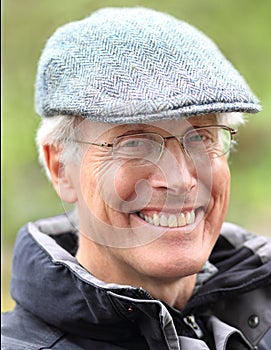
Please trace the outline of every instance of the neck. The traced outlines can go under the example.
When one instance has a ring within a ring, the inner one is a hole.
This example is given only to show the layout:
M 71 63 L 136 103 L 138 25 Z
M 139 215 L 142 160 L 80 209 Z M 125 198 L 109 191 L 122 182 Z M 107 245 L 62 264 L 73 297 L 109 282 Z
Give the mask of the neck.
M 153 298 L 160 300 L 177 309 L 182 310 L 185 306 L 191 297 L 193 293 L 196 281 L 196 273 L 195 275 L 187 276 L 179 278 L 175 280 L 171 280 L 171 281 L 159 279 L 160 280 L 152 279 L 151 281 L 147 282 L 143 285 L 141 284 L 140 286 L 147 290 Z
M 175 308 L 180 310 L 183 309 L 193 293 L 196 281 L 196 274 L 185 276 L 179 276 L 175 278 L 167 278 L 149 276 L 143 273 L 137 273 L 134 269 L 128 268 L 121 262 L 115 260 L 108 254 L 104 250 L 105 248 L 95 244 L 87 239 L 87 241 L 81 242 L 85 239 L 81 237 L 81 241 L 76 257 L 79 263 L 97 278 L 107 283 L 114 283 L 136 287 L 145 289 L 154 298 L 160 300 Z

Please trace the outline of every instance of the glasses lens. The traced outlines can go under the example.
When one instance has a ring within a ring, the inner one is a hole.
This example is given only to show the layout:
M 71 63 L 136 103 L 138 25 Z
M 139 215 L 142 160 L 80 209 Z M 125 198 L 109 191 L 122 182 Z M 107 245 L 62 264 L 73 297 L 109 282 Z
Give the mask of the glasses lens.
M 208 126 L 210 127 L 199 128 L 191 130 L 184 135 L 183 142 L 186 149 L 190 155 L 196 156 L 200 156 L 207 153 L 211 158 L 219 157 L 224 155 L 229 151 L 231 143 L 231 133 L 229 129 L 223 127 L 217 126 Z
M 113 144 L 113 156 L 118 159 L 128 160 L 132 160 L 142 164 L 149 162 L 154 163 L 158 161 L 160 157 L 162 151 L 163 145 L 163 139 L 160 135 L 151 133 L 143 133 L 141 134 L 127 135 L 116 138 Z

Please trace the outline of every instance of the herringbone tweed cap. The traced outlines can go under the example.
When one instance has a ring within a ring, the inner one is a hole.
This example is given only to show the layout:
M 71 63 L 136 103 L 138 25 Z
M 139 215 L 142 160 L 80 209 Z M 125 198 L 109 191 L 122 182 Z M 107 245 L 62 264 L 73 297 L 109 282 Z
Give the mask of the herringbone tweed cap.
M 190 25 L 165 14 L 141 7 L 133 8 L 105 8 L 97 11 L 83 20 L 67 24 L 59 28 L 48 41 L 40 58 L 36 82 L 36 110 L 41 116 L 68 115 L 80 115 L 91 120 L 109 123 L 134 123 L 185 117 L 214 112 L 230 112 L 234 111 L 255 113 L 261 110 L 257 100 L 239 73 L 225 58 L 214 43 L 202 33 Z

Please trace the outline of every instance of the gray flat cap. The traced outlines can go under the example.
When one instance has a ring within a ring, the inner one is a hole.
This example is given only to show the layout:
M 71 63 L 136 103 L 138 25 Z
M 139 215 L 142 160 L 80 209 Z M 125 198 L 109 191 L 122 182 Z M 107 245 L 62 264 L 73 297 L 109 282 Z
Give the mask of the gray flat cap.
M 194 27 L 171 16 L 145 8 L 137 7 L 133 8 L 105 8 L 97 11 L 85 19 L 67 24 L 57 30 L 48 41 L 40 58 L 36 82 L 36 110 L 39 115 L 46 117 L 57 115 L 80 115 L 91 120 L 109 123 L 136 123 L 186 117 L 194 115 L 216 112 L 244 112 L 255 113 L 261 110 L 259 103 L 240 74 L 225 58 L 211 40 Z

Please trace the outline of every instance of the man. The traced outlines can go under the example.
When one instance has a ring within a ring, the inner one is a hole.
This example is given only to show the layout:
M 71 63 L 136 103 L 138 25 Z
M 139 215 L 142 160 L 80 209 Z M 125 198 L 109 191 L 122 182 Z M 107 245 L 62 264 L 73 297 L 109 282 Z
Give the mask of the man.
M 3 349 L 194 349 L 269 349 L 271 339 L 270 290 L 270 240 L 256 236 L 232 224 L 224 223 L 229 199 L 230 176 L 227 160 L 237 127 L 243 120 L 240 112 L 255 113 L 262 109 L 243 79 L 207 37 L 191 26 L 165 14 L 142 8 L 109 8 L 97 11 L 86 19 L 63 26 L 49 39 L 40 59 L 36 83 L 36 108 L 42 119 L 37 139 L 41 160 L 54 187 L 63 202 L 75 204 L 75 210 L 56 217 L 28 224 L 19 233 L 14 253 L 11 293 L 17 304 L 14 311 L 3 317 Z

